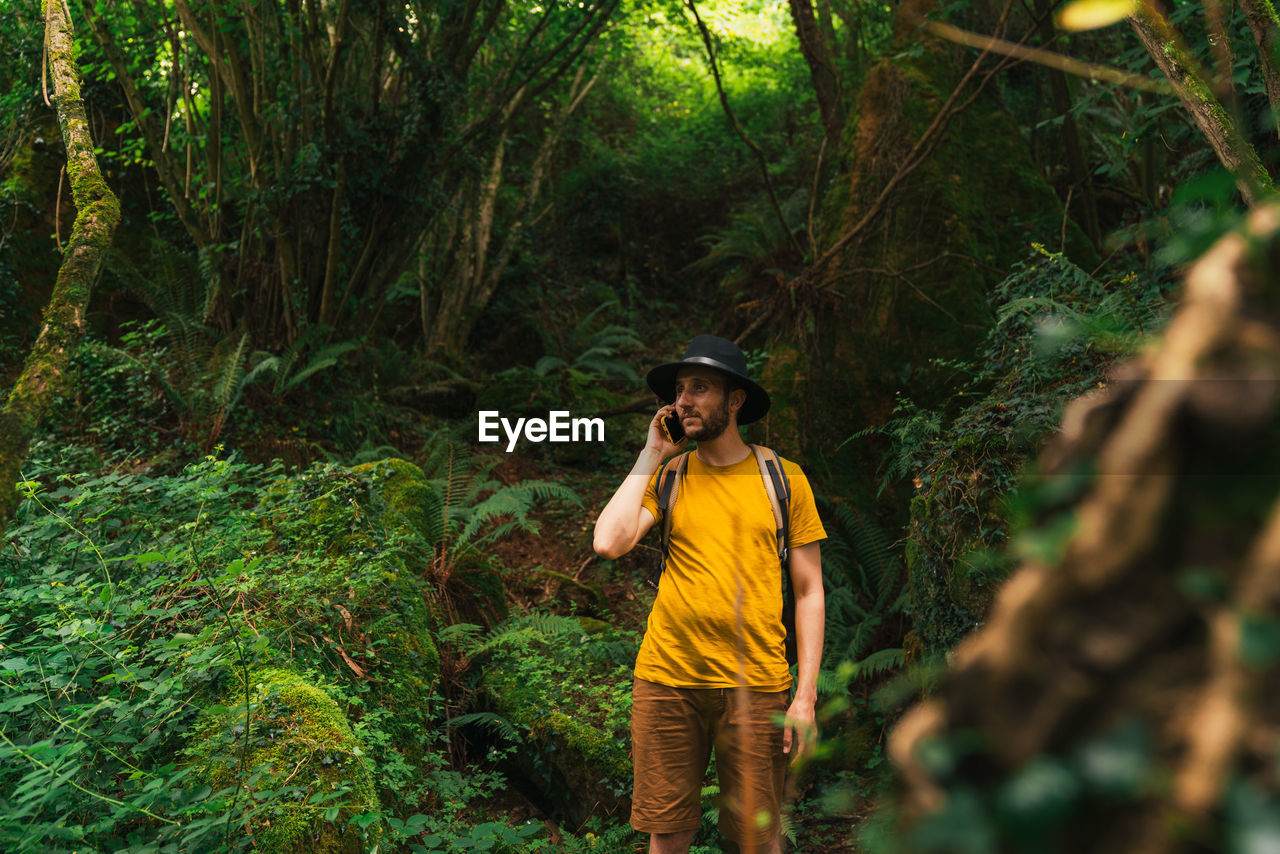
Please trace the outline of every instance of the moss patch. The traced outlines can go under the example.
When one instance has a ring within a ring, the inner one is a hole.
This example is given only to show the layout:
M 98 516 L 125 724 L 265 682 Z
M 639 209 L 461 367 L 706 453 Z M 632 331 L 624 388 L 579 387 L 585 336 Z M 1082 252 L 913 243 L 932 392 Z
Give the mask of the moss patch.
M 405 460 L 391 458 L 357 466 L 350 471 L 356 476 L 369 479 L 372 489 L 380 494 L 384 508 L 381 518 L 382 526 L 419 535 L 429 546 L 440 542 L 443 530 L 441 515 L 442 503 L 438 494 L 427 482 L 424 474 L 419 467 Z
M 197 756 L 201 774 L 214 789 L 242 784 L 253 801 L 263 800 L 264 793 L 275 791 L 261 815 L 250 824 L 255 848 L 262 852 L 359 852 L 367 845 L 351 819 L 379 809 L 372 778 L 361 756 L 363 751 L 339 705 L 320 688 L 289 670 L 267 668 L 250 673 L 248 691 L 251 713 L 245 718 L 245 686 L 242 681 L 223 698 L 223 704 L 203 716 L 188 752 Z M 377 824 L 370 826 L 368 845 L 376 841 L 379 834 Z M 327 821 L 325 814 L 335 808 L 337 814 Z
M 399 745 L 414 760 L 421 757 L 422 729 L 428 725 L 435 686 L 440 674 L 440 658 L 434 636 L 439 624 L 432 608 L 433 590 L 421 574 L 412 570 L 406 556 L 421 555 L 429 549 L 421 535 L 421 513 L 433 494 L 418 467 L 398 459 L 351 469 L 322 466 L 274 484 L 259 508 L 265 524 L 275 533 L 274 549 L 280 553 L 309 556 L 288 562 L 265 580 L 288 591 L 280 618 L 302 626 L 307 637 L 330 639 L 333 649 L 326 659 L 340 668 L 340 675 L 373 692 L 381 705 L 394 713 L 392 727 Z

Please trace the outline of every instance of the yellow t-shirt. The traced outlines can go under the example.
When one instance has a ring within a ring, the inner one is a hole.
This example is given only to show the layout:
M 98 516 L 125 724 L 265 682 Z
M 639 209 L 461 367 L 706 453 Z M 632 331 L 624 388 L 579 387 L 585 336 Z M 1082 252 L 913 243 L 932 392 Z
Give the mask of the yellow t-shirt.
M 731 466 L 705 465 L 692 451 L 674 507 L 668 558 L 635 667 L 637 678 L 673 687 L 728 688 L 742 685 L 756 691 L 788 690 L 792 680 L 785 657 L 780 570 L 772 508 L 754 454 Z M 791 490 L 789 544 L 792 549 L 825 538 L 810 485 L 798 464 L 782 460 Z M 661 525 L 654 474 L 642 503 Z

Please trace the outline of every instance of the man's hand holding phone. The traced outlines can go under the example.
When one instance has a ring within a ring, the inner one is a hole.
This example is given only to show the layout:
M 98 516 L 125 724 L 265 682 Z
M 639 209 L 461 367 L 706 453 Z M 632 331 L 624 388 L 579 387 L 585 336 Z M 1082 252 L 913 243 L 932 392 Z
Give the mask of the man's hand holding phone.
M 659 409 L 651 423 L 649 433 L 648 447 L 658 449 L 662 460 L 682 450 L 688 441 L 678 415 L 676 414 L 674 405 L 668 405 Z

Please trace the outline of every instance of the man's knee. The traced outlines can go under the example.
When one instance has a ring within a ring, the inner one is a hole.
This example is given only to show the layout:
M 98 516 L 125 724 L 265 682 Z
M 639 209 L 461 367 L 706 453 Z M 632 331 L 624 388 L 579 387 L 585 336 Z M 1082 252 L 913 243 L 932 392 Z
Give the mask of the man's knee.
M 691 846 L 696 830 L 665 833 L 650 833 L 650 854 L 687 854 Z

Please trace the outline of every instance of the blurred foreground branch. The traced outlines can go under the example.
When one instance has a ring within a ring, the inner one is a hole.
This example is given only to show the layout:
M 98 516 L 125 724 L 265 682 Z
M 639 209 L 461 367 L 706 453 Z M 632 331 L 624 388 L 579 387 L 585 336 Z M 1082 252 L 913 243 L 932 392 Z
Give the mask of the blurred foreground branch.
M 937 692 L 906 715 L 890 740 L 890 752 L 907 783 L 896 817 L 902 850 L 917 850 L 921 832 L 938 832 L 960 808 L 980 811 L 1004 851 L 1025 837 L 1055 840 L 1064 851 L 1155 852 L 1226 850 L 1242 830 L 1241 797 L 1268 816 L 1280 814 L 1280 786 L 1275 763 L 1280 723 L 1280 536 L 1280 281 L 1275 262 L 1280 245 L 1280 208 L 1267 207 L 1253 213 L 1244 232 L 1222 237 L 1187 276 L 1185 298 L 1158 347 L 1122 368 L 1106 388 L 1072 403 L 1060 434 L 1041 458 L 1039 524 L 1021 538 L 1026 561 L 1002 588 L 987 624 L 960 644 Z

